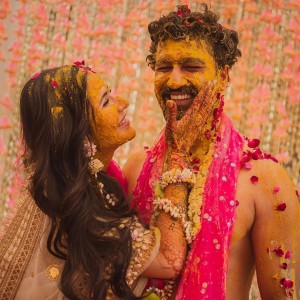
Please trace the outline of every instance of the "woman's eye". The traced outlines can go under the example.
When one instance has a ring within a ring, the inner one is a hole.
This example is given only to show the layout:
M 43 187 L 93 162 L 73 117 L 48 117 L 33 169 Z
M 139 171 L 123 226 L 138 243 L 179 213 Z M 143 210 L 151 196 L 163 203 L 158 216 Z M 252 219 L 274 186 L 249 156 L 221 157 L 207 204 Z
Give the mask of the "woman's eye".
M 109 98 L 106 98 L 103 103 L 103 107 L 107 106 L 109 102 Z

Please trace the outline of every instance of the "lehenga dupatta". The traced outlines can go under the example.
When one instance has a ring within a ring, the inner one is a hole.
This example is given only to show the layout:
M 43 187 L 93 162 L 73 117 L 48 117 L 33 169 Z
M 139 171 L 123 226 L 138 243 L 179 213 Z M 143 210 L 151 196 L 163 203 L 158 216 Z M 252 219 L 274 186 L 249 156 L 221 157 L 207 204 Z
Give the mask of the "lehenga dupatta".
M 239 133 L 235 130 L 227 116 L 223 113 L 215 144 L 213 158 L 204 187 L 203 204 L 201 214 L 202 226 L 193 243 L 179 286 L 175 299 L 226 299 L 226 277 L 228 262 L 228 257 L 229 245 L 234 223 L 236 203 L 235 197 L 239 163 L 242 154 L 243 144 L 243 140 Z M 153 194 L 152 183 L 159 175 L 158 168 L 162 168 L 162 158 L 165 153 L 165 149 L 164 140 L 162 135 L 152 150 L 149 152 L 136 187 L 134 194 L 133 204 L 138 210 L 145 222 L 149 222 L 151 217 Z M 158 162 L 158 166 L 154 165 Z

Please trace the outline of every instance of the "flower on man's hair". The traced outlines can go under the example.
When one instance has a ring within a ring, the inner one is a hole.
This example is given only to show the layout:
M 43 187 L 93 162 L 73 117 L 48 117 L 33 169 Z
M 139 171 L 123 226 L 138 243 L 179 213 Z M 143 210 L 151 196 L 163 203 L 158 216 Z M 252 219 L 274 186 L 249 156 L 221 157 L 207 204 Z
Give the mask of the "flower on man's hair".
M 76 66 L 84 66 L 85 62 L 83 59 L 80 63 L 80 61 L 75 61 L 74 64 Z

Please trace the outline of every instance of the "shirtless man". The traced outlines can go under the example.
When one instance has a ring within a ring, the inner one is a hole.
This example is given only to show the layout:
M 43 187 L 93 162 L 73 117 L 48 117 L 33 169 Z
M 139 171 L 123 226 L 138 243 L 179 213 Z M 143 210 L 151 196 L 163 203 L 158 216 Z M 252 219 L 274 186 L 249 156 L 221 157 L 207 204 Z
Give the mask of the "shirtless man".
M 165 117 L 167 113 L 166 106 L 166 99 L 172 99 L 177 105 L 177 119 L 181 118 L 190 106 L 196 96 L 208 82 L 215 82 L 215 92 L 211 98 L 214 109 L 191 151 L 191 165 L 196 175 L 196 184 L 191 188 L 189 199 L 187 240 L 190 244 L 190 250 L 187 260 L 186 266 L 177 289 L 176 299 L 216 299 L 239 300 L 248 299 L 251 285 L 255 270 L 262 299 L 300 299 L 300 205 L 292 183 L 283 167 L 269 154 L 263 153 L 259 148 L 259 140 L 243 138 L 232 126 L 230 121 L 223 112 L 224 99 L 222 95 L 227 87 L 229 79 L 228 73 L 241 54 L 237 47 L 238 37 L 236 32 L 225 28 L 219 24 L 217 16 L 204 5 L 202 12 L 192 12 L 184 5 L 178 6 L 178 10 L 151 23 L 148 27 L 152 42 L 147 60 L 149 64 L 155 72 L 155 93 Z M 155 188 L 164 160 L 164 140 L 162 136 L 150 150 L 132 155 L 123 169 L 129 181 L 129 190 L 133 191 L 133 204 L 147 223 L 151 217 L 152 201 L 157 195 Z M 152 194 L 143 192 L 152 187 Z

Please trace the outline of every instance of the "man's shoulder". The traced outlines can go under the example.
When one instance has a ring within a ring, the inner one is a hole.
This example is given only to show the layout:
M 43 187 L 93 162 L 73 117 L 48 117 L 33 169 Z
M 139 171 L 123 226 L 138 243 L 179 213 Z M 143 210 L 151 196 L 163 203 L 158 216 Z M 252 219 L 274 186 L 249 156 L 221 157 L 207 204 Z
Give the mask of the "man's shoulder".
M 253 202 L 257 214 L 260 211 L 270 210 L 273 211 L 279 204 L 283 202 L 291 207 L 296 207 L 298 203 L 295 188 L 285 168 L 280 164 L 268 159 L 260 160 L 251 161 L 251 169 L 242 168 L 240 172 L 238 184 L 238 190 L 240 190 L 240 194 L 244 195 Z

